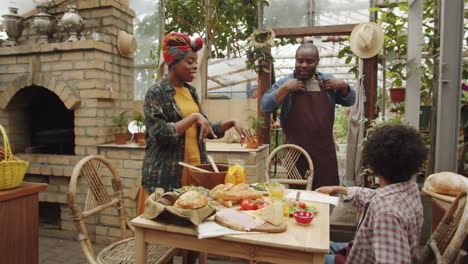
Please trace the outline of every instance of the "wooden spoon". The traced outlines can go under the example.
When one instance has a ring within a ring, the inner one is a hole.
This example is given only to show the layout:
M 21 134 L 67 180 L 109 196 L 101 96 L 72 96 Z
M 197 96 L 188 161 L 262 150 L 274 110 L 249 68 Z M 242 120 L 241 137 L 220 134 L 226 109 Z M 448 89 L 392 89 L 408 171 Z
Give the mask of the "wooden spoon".
M 219 170 L 217 166 L 214 161 L 213 157 L 211 155 L 207 155 L 207 157 L 211 165 L 215 172 L 219 172 Z
M 202 172 L 206 172 L 210 173 L 210 171 L 203 169 L 187 164 L 183 162 L 178 162 L 179 165 L 190 168 L 197 171 Z

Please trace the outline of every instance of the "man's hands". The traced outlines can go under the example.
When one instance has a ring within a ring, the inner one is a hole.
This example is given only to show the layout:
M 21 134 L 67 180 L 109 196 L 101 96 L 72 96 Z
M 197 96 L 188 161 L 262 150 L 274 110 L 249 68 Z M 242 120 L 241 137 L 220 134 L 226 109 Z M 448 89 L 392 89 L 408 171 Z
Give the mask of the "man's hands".
M 295 78 L 294 78 L 287 80 L 283 85 L 283 86 L 288 92 L 291 91 L 305 91 L 305 84 L 304 82 L 299 80 Z
M 327 78 L 322 81 L 325 90 L 340 90 L 341 94 L 341 95 L 346 96 L 348 95 L 349 91 L 348 85 L 342 80 L 335 78 Z

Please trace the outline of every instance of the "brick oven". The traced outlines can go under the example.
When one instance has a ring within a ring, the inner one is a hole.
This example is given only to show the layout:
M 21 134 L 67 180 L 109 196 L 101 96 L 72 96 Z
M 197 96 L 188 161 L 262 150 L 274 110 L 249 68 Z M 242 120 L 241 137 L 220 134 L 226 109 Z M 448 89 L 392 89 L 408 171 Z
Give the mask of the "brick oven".
M 82 0 L 78 1 L 57 0 L 48 13 L 60 18 L 67 9 L 67 5 L 76 4 L 78 14 L 86 19 L 83 40 L 72 42 L 63 42 L 67 37 L 65 32 L 56 32 L 47 44 L 35 44 L 39 37 L 29 26 L 25 27 L 18 46 L 10 47 L 0 47 L 0 123 L 6 128 L 14 154 L 30 162 L 25 180 L 49 183 L 48 191 L 40 193 L 40 214 L 45 226 L 51 228 L 49 234 L 65 238 L 74 238 L 74 229 L 66 203 L 66 194 L 70 177 L 75 164 L 83 157 L 92 154 L 106 154 L 99 151 L 99 146 L 113 141 L 113 118 L 123 111 L 133 111 L 133 57 L 120 56 L 116 45 L 118 32 L 122 30 L 132 35 L 134 12 L 128 8 L 128 0 Z M 136 184 L 138 173 L 132 171 L 132 185 Z M 91 39 L 89 32 L 99 34 L 99 40 Z M 38 12 L 34 10 L 24 15 L 26 19 Z M 112 228 L 104 232 L 101 227 L 101 234 L 105 235 L 112 232 Z M 116 167 L 122 167 L 123 162 L 116 159 Z M 84 202 L 87 190 L 81 190 Z M 111 227 L 113 221 L 111 215 L 107 221 Z M 140 163 L 132 166 L 137 171 Z

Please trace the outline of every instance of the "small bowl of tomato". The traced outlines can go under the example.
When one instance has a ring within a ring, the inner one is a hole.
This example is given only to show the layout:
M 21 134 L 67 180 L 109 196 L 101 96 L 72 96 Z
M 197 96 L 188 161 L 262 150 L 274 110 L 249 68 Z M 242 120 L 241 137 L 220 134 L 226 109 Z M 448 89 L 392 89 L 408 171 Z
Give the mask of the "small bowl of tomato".
M 315 215 L 314 214 L 314 213 L 306 211 L 295 211 L 293 215 L 297 223 L 302 224 L 310 224 Z

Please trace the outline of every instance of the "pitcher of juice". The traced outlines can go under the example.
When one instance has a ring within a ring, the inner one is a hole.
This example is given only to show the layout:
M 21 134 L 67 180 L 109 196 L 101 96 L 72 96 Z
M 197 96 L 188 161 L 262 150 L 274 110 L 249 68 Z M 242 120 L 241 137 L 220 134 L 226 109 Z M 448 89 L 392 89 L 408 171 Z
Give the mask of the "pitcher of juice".
M 244 162 L 240 160 L 228 160 L 228 164 L 229 166 L 228 171 L 225 177 L 225 183 L 231 183 L 236 185 L 240 183 L 247 183 L 247 178 L 244 167 L 243 168 Z

